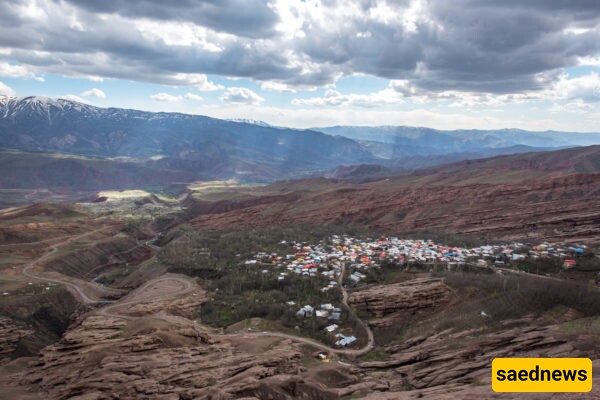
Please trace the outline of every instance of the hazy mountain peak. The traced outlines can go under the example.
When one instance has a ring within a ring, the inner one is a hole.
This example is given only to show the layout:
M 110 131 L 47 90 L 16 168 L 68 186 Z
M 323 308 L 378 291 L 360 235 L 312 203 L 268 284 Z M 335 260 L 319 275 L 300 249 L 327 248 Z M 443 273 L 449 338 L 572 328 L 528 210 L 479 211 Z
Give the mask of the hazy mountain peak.
M 0 95 L 0 103 L 1 105 L 5 105 L 10 101 L 16 99 L 16 97 L 7 95 Z
M 266 122 L 259 120 L 240 118 L 234 118 L 232 119 L 227 119 L 227 121 L 239 123 L 243 123 L 260 126 L 267 127 L 272 127 L 272 125 L 271 125 Z

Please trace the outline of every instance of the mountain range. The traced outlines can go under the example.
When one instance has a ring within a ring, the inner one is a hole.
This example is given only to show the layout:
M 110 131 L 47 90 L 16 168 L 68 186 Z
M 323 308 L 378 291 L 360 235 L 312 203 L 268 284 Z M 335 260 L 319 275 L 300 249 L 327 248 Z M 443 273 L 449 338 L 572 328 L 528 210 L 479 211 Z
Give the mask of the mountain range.
M 247 120 L 222 120 L 204 116 L 175 113 L 152 112 L 115 108 L 101 108 L 65 99 L 52 99 L 36 96 L 21 98 L 0 96 L 0 148 L 11 149 L 0 153 L 0 161 L 6 174 L 0 182 L 1 188 L 29 187 L 94 189 L 125 188 L 135 185 L 155 187 L 170 181 L 212 180 L 233 178 L 248 182 L 269 182 L 282 179 L 322 176 L 344 179 L 348 175 L 347 166 L 355 165 L 376 166 L 378 177 L 464 160 L 600 143 L 600 133 L 534 132 L 518 130 L 466 130 L 446 131 L 398 126 L 367 127 L 341 126 L 303 130 L 271 126 L 261 121 Z
M 516 129 L 482 130 L 439 130 L 422 127 L 394 126 L 363 127 L 355 126 L 334 126 L 314 129 L 330 135 L 337 135 L 353 139 L 367 147 L 373 154 L 382 158 L 396 158 L 411 155 L 424 155 L 469 152 L 478 152 L 493 149 L 509 148 L 519 146 L 534 148 L 555 148 L 577 146 L 586 146 L 600 143 L 600 133 L 584 133 L 551 131 L 535 132 Z
M 55 100 L 41 97 L 5 98 L 0 103 L 0 147 L 31 151 L 42 151 L 105 157 L 127 157 L 150 162 L 154 167 L 192 171 L 200 177 L 222 178 L 227 177 L 239 177 L 252 180 L 271 179 L 289 174 L 300 175 L 308 171 L 332 168 L 342 163 L 355 162 L 371 162 L 376 159 L 360 144 L 350 139 L 309 130 L 303 131 L 221 120 L 208 117 L 173 113 L 156 113 L 114 108 L 100 108 L 62 99 Z
M 191 192 L 186 205 L 198 216 L 193 222 L 200 227 L 279 226 L 317 225 L 354 228 L 410 234 L 434 235 L 451 233 L 491 240 L 513 240 L 527 238 L 534 240 L 600 240 L 600 145 L 543 152 L 500 156 L 484 159 L 463 161 L 399 175 L 373 166 L 338 167 L 335 179 L 318 178 L 284 181 L 265 186 L 238 190 L 234 196 L 224 190 L 222 194 L 212 193 L 210 198 Z

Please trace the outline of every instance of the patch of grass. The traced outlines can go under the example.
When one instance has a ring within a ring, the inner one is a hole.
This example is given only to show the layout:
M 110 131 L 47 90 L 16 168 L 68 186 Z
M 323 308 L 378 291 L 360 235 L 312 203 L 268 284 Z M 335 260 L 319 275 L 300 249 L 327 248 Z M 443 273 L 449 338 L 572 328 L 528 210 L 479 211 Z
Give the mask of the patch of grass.
M 591 317 L 588 317 L 562 323 L 560 326 L 561 330 L 568 333 L 581 334 L 596 335 L 600 337 L 600 316 L 595 316 Z
M 524 319 L 556 320 L 552 316 L 560 309 L 568 309 L 583 317 L 595 317 L 600 315 L 600 290 L 583 282 L 518 275 L 503 276 L 496 274 L 453 272 L 436 272 L 437 277 L 443 277 L 447 285 L 454 290 L 454 298 L 452 303 L 430 315 L 406 315 L 400 324 L 374 333 L 379 344 L 401 341 L 413 337 L 443 332 L 459 332 L 469 330 L 476 330 L 482 332 L 491 332 L 506 328 L 506 321 Z M 487 315 L 483 317 L 482 310 Z
M 385 352 L 384 348 L 380 346 L 376 347 L 371 351 L 365 354 L 358 357 L 358 358 L 361 362 L 378 361 L 384 361 L 389 359 L 389 354 Z

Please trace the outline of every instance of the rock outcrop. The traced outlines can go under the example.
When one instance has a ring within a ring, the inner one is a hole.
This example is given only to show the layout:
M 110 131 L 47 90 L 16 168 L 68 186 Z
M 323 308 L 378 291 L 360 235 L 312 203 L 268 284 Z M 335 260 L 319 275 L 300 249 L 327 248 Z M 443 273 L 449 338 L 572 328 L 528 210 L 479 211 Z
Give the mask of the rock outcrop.
M 255 396 L 269 391 L 287 393 L 287 398 L 291 399 L 301 381 L 297 376 L 301 354 L 289 341 L 276 340 L 271 348 L 258 354 L 241 351 L 228 341 L 222 341 L 210 343 L 208 337 L 197 329 L 192 321 L 180 319 L 177 324 L 165 324 L 150 317 L 129 321 L 124 319 L 101 316 L 90 316 L 71 329 L 60 342 L 44 349 L 39 360 L 30 366 L 31 373 L 22 378 L 22 384 L 37 384 L 49 399 L 79 398 L 94 399 L 114 398 L 125 399 L 238 398 L 242 396 Z
M 387 360 L 381 361 L 364 362 L 359 365 L 365 375 L 389 382 L 390 386 L 387 393 L 372 392 L 364 398 L 371 400 L 429 398 L 448 400 L 486 398 L 511 399 L 516 398 L 513 393 L 492 393 L 490 388 L 491 384 L 491 366 L 493 358 L 502 357 L 590 357 L 595 361 L 600 353 L 598 348 L 585 349 L 576 345 L 555 326 L 536 326 L 536 321 L 505 321 L 506 328 L 493 332 L 477 331 L 445 332 L 407 342 L 402 345 L 388 346 L 384 349 L 389 356 Z M 579 395 L 546 394 L 519 394 L 518 398 L 535 399 L 579 399 Z M 587 398 L 600 398 L 600 389 L 596 389 Z M 508 328 L 515 324 L 527 324 L 531 327 Z M 594 380 L 595 387 L 599 379 Z M 599 366 L 597 360 L 594 366 Z
M 407 178 L 391 179 L 363 184 L 338 183 L 324 180 L 309 180 L 271 185 L 265 188 L 262 197 L 260 188 L 247 197 L 239 196 L 229 200 L 220 200 L 213 205 L 190 206 L 198 215 L 193 223 L 197 226 L 238 228 L 242 226 L 339 225 L 374 228 L 395 233 L 454 233 L 498 240 L 514 240 L 518 239 L 559 241 L 564 240 L 600 240 L 600 173 L 576 174 L 561 176 L 533 174 L 527 171 L 510 171 L 516 181 L 512 183 L 495 183 L 495 180 L 506 179 L 500 170 L 497 175 L 490 175 L 470 182 L 467 178 L 449 182 L 447 176 L 422 177 L 414 182 Z M 517 180 L 529 174 L 533 178 L 527 182 Z M 297 199 L 286 195 L 295 195 Z
M 351 293 L 348 299 L 348 303 L 355 309 L 369 312 L 380 318 L 388 314 L 400 311 L 414 312 L 419 310 L 428 309 L 432 309 L 437 306 L 445 304 L 449 301 L 451 291 L 443 282 L 443 280 L 434 278 L 419 278 L 400 283 L 384 285 L 374 286 L 367 289 Z
M 33 332 L 16 321 L 6 317 L 0 316 L 0 365 L 10 360 L 10 356 L 16 349 L 20 340 L 25 337 L 29 336 Z

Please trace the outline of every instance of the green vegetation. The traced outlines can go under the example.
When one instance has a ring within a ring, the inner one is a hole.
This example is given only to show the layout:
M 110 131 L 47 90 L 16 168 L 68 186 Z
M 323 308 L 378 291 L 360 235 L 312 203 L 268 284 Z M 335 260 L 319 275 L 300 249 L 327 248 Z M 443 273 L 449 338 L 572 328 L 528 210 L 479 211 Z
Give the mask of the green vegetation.
M 188 225 L 181 225 L 176 231 L 158 255 L 159 261 L 168 267 L 168 271 L 200 277 L 205 280 L 204 287 L 209 291 L 210 300 L 201 307 L 201 321 L 216 327 L 226 327 L 253 318 L 261 318 L 279 323 L 284 329 L 290 329 L 325 342 L 331 342 L 333 336 L 324 334 L 323 328 L 332 322 L 322 318 L 297 318 L 296 313 L 299 308 L 305 305 L 317 306 L 324 303 L 341 304 L 341 294 L 339 290 L 322 291 L 329 281 L 322 277 L 303 277 L 290 272 L 283 280 L 279 281 L 274 265 L 243 265 L 244 261 L 258 252 L 288 254 L 292 252 L 290 245 L 281 241 L 316 242 L 338 231 L 327 227 L 280 227 L 264 229 L 246 229 L 231 231 L 197 230 Z M 356 333 L 360 328 L 354 316 L 343 310 L 342 320 L 335 322 L 353 328 Z M 288 300 L 295 302 L 293 306 L 287 305 Z
M 509 320 L 516 324 L 529 325 L 529 320 L 540 320 L 555 323 L 564 318 L 565 310 L 569 310 L 579 317 L 592 317 L 600 315 L 600 289 L 584 282 L 520 275 L 512 275 L 504 276 L 496 274 L 453 272 L 443 271 L 433 275 L 443 278 L 448 286 L 452 288 L 455 294 L 454 302 L 444 308 L 425 314 L 407 316 L 402 324 L 375 331 L 376 340 L 380 344 L 402 341 L 408 338 L 442 332 L 457 332 L 469 330 L 492 331 L 505 328 Z M 482 310 L 487 316 L 482 317 Z
M 218 278 L 228 271 L 231 266 L 235 266 L 257 252 L 262 251 L 267 253 L 276 252 L 283 254 L 291 252 L 289 245 L 280 243 L 283 241 L 316 242 L 341 231 L 334 227 L 297 226 L 264 228 L 244 228 L 236 230 L 200 230 L 187 225 L 181 225 L 174 230 L 166 240 L 170 240 L 159 254 L 159 260 L 169 267 L 169 271 L 210 279 Z
M 318 331 L 327 325 L 320 324 L 315 318 L 298 319 L 295 314 L 299 307 L 308 304 L 315 306 L 322 303 L 339 303 L 341 299 L 340 291 L 321 292 L 321 287 L 327 283 L 324 279 L 306 278 L 295 275 L 289 275 L 282 281 L 278 281 L 274 272 L 262 273 L 262 267 L 252 267 L 238 266 L 232 268 L 220 278 L 209 282 L 207 288 L 211 294 L 211 300 L 202 307 L 201 316 L 203 321 L 215 326 L 224 327 L 249 318 L 258 317 L 273 320 L 280 320 L 285 326 L 292 327 L 298 325 L 310 331 Z M 297 304 L 293 306 L 286 305 L 287 301 L 293 301 Z

